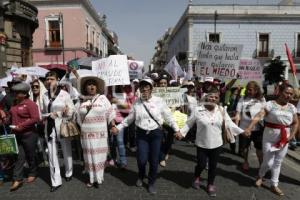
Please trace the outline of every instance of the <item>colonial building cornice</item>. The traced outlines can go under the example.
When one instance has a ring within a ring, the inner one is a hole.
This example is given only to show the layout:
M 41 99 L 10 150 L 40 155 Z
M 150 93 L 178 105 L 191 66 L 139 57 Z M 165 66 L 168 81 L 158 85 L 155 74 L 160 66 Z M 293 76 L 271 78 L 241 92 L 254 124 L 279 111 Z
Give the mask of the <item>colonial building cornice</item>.
M 179 29 L 189 21 L 189 23 L 199 22 L 204 23 L 211 23 L 211 20 L 214 20 L 214 17 L 216 10 L 218 15 L 218 21 L 224 23 L 232 23 L 235 21 L 239 23 L 247 22 L 250 18 L 252 22 L 263 23 L 269 22 L 272 23 L 281 23 L 285 21 L 296 23 L 299 23 L 300 15 L 300 5 L 234 5 L 230 5 L 226 4 L 222 5 L 210 4 L 189 4 L 180 19 L 175 26 L 170 37 L 171 40 L 177 33 Z

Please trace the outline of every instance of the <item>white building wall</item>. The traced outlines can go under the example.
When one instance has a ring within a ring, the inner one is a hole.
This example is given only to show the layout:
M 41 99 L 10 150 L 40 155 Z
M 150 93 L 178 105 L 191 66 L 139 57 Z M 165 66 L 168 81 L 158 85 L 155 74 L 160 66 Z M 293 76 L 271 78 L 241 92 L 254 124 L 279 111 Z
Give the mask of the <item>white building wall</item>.
M 184 24 L 177 33 L 171 40 L 168 46 L 167 62 L 175 55 L 176 55 L 180 52 L 187 52 L 188 50 L 188 24 Z
M 216 32 L 222 34 L 220 39 L 222 43 L 237 44 L 243 44 L 242 58 L 252 58 L 256 56 L 256 52 L 258 40 L 258 33 L 269 33 L 269 51 L 274 51 L 274 56 L 280 56 L 284 59 L 286 58 L 286 54 L 284 45 L 286 42 L 292 52 L 296 49 L 296 45 L 297 39 L 295 35 L 300 31 L 300 20 L 298 24 L 289 24 L 285 22 L 274 24 L 268 23 L 264 24 L 252 23 L 235 23 L 225 24 L 221 22 L 217 24 Z M 193 23 L 193 39 L 192 43 L 194 53 L 197 49 L 197 45 L 201 42 L 208 41 L 207 37 L 207 33 L 211 32 L 212 34 L 214 31 L 214 23 Z

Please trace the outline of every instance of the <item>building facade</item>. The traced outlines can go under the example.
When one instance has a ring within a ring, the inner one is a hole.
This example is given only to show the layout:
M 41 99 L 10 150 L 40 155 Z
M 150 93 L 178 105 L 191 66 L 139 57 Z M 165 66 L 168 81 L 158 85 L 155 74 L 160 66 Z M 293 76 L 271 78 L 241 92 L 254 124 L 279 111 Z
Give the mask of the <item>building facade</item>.
M 92 56 L 101 58 L 109 56 L 109 54 L 116 54 L 119 52 L 113 51 L 109 51 L 109 44 L 113 42 L 112 46 L 114 46 L 114 41 L 112 36 L 106 28 L 105 17 L 96 12 L 93 6 L 89 0 L 31 0 L 29 1 L 38 8 L 39 12 L 38 19 L 41 27 L 34 33 L 33 54 L 34 63 L 41 66 L 46 65 L 59 65 L 64 66 L 68 61 L 73 59 Z
M 35 30 L 38 26 L 38 22 L 37 17 L 38 11 L 36 7 L 29 3 L 21 0 L 10 0 L 8 1 L 1 1 L 0 4 L 0 76 L 4 76 L 5 72 L 13 65 L 22 66 L 31 66 L 33 63 L 32 54 L 32 50 L 33 34 Z
M 168 49 L 166 59 L 167 63 L 176 54 L 180 64 L 186 69 L 188 65 L 192 65 L 197 51 L 197 47 L 200 42 L 215 42 L 233 44 L 243 44 L 243 49 L 241 58 L 249 59 L 253 58 L 260 59 L 263 63 L 267 63 L 276 56 L 281 56 L 282 60 L 287 60 L 284 44 L 287 43 L 293 55 L 297 66 L 300 62 L 300 6 L 294 5 L 203 5 L 196 5 L 190 4 L 174 28 L 172 32 L 165 41 Z

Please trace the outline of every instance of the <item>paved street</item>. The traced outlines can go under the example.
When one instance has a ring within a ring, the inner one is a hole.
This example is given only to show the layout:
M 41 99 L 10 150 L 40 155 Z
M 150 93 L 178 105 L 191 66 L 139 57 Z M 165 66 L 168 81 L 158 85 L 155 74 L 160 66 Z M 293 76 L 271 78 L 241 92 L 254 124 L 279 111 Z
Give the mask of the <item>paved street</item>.
M 121 171 L 116 168 L 106 168 L 105 181 L 98 189 L 93 188 L 87 189 L 84 184 L 85 178 L 81 173 L 81 166 L 76 164 L 74 177 L 72 181 L 67 183 L 64 181 L 61 189 L 54 193 L 49 193 L 49 168 L 40 168 L 40 178 L 33 184 L 26 184 L 16 192 L 9 192 L 10 183 L 6 183 L 0 189 L 0 194 L 1 200 L 18 199 L 43 199 L 41 200 L 53 199 L 133 199 L 210 199 L 204 189 L 207 175 L 206 171 L 202 174 L 203 180 L 202 187 L 198 192 L 191 187 L 195 162 L 195 146 L 182 142 L 177 142 L 174 147 L 173 151 L 166 168 L 160 168 L 159 177 L 157 181 L 157 188 L 158 194 L 154 196 L 149 195 L 145 187 L 141 188 L 135 187 L 135 182 L 137 175 L 137 169 L 134 154 L 129 154 L 129 165 L 127 171 Z M 286 199 L 290 199 L 294 200 L 299 199 L 300 189 L 300 173 L 299 165 L 287 159 L 282 168 L 280 187 L 286 193 L 286 197 L 278 197 L 268 190 L 269 185 L 267 180 L 264 188 L 257 189 L 254 184 L 257 163 L 252 162 L 249 174 L 242 173 L 239 168 L 242 159 L 229 153 L 224 148 L 224 153 L 222 153 L 218 170 L 218 174 L 216 179 L 217 193 L 216 199 L 236 199 L 251 200 L 255 199 L 259 200 Z M 255 161 L 254 153 L 251 153 L 251 160 Z

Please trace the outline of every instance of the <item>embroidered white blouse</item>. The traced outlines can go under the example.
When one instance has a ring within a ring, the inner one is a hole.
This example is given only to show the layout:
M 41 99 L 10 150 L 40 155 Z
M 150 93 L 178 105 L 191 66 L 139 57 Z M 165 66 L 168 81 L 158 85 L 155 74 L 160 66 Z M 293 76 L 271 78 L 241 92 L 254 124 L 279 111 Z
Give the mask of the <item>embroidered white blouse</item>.
M 223 145 L 222 134 L 223 111 L 223 107 L 215 106 L 214 110 L 208 111 L 202 104 L 194 109 L 191 115 L 187 121 L 185 126 L 179 131 L 184 137 L 196 122 L 197 128 L 195 145 L 199 147 L 209 149 L 213 149 L 219 147 Z M 243 133 L 241 132 L 245 132 L 241 129 L 232 121 L 227 112 L 225 112 L 225 126 L 230 130 L 233 135 L 237 135 Z

